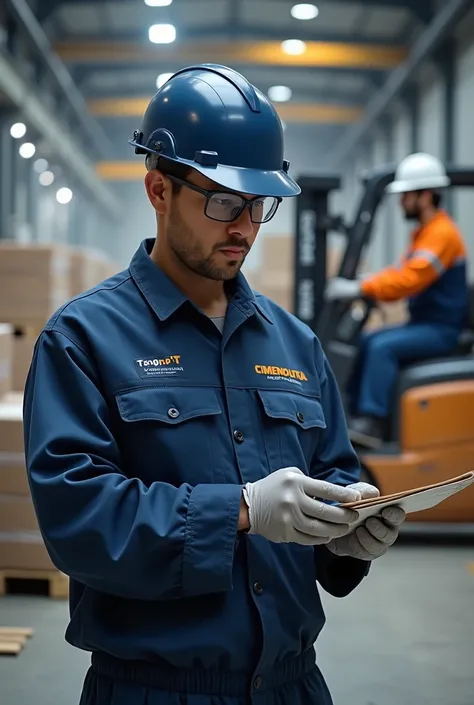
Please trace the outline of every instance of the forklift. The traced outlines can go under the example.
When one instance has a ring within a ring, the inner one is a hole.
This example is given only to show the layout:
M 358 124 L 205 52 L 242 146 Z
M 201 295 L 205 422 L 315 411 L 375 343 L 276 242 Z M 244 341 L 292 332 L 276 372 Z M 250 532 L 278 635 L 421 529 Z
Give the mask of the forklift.
M 457 349 L 448 356 L 430 359 L 404 366 L 400 371 L 394 396 L 392 413 L 386 425 L 383 444 L 376 451 L 354 445 L 361 464 L 361 480 L 375 485 L 382 494 L 390 494 L 439 482 L 474 469 L 474 287 L 471 287 L 468 323 L 458 341 Z M 364 188 L 353 225 L 345 225 L 344 219 L 329 212 L 329 196 L 341 187 L 341 178 L 337 176 L 301 177 L 299 181 L 302 191 L 296 202 L 295 270 L 293 312 L 315 332 L 321 343 L 337 381 L 343 403 L 347 412 L 346 386 L 356 359 L 359 335 L 365 327 L 375 305 L 371 300 L 361 299 L 356 302 L 327 301 L 324 294 L 327 280 L 328 235 L 334 232 L 344 235 L 344 250 L 337 275 L 349 279 L 357 277 L 359 265 L 371 242 L 376 212 L 384 196 L 386 186 L 394 180 L 395 167 L 386 166 L 362 176 Z M 470 533 L 474 525 L 474 485 L 433 508 L 410 515 L 410 528 L 429 530 L 466 529 Z M 474 187 L 474 169 L 452 166 L 447 169 L 452 187 Z

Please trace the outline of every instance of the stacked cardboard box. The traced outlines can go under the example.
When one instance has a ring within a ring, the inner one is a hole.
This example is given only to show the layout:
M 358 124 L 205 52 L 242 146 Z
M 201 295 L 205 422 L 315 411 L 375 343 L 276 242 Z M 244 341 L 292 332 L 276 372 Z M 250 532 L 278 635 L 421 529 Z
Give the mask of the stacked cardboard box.
M 249 282 L 253 288 L 271 299 L 290 312 L 293 306 L 293 263 L 294 257 L 293 253 L 294 241 L 292 236 L 282 235 L 264 235 L 262 239 L 260 259 L 261 263 L 257 270 L 250 270 L 246 275 Z
M 43 324 L 70 296 L 70 254 L 65 246 L 32 244 L 24 245 L 14 242 L 0 241 L 0 320 L 10 322 L 16 326 L 23 325 Z
M 12 379 L 13 375 L 13 329 L 11 325 L 7 323 L 0 323 L 0 398 L 7 393 L 13 388 L 13 383 Z
M 22 416 L 22 394 L 9 393 L 0 400 L 0 569 L 49 570 L 54 568 L 45 548 L 37 523 L 29 489 L 25 465 Z
M 42 328 L 52 314 L 72 297 L 94 286 L 120 268 L 98 253 L 62 245 L 24 244 L 0 239 L 0 571 L 54 571 L 54 567 L 47 553 L 37 522 L 28 484 L 24 451 L 22 413 L 24 384 L 31 361 L 34 345 Z
M 12 355 L 13 360 L 7 383 L 3 381 L 5 376 L 4 354 L 5 340 L 0 334 L 0 392 L 9 390 L 22 391 L 30 364 L 34 346 L 40 331 L 50 316 L 69 299 L 91 288 L 118 271 L 119 267 L 99 252 L 85 248 L 74 248 L 63 245 L 29 244 L 21 244 L 14 241 L 0 240 L 0 321 L 4 321 L 13 326 Z
M 266 235 L 262 237 L 260 264 L 257 270 L 250 270 L 247 277 L 252 287 L 273 300 L 287 310 L 293 312 L 294 284 L 294 259 L 295 255 L 294 250 L 295 244 L 293 235 Z M 337 273 L 341 255 L 340 250 L 334 247 L 327 250 L 327 274 L 329 278 Z
M 119 266 L 115 263 L 110 261 L 102 252 L 85 248 L 71 248 L 71 296 L 75 296 L 88 290 L 96 286 L 101 282 L 119 271 Z

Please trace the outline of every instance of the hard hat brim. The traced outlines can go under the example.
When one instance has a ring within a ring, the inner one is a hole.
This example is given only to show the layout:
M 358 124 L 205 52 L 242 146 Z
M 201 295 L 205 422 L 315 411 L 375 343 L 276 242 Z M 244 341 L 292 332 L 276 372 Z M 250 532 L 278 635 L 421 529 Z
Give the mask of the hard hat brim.
M 301 188 L 290 176 L 283 171 L 263 171 L 255 169 L 221 165 L 214 167 L 207 167 L 190 160 L 180 159 L 180 163 L 186 164 L 211 180 L 223 188 L 250 195 L 271 196 L 283 198 L 294 197 L 301 193 Z
M 451 180 L 447 177 L 442 176 L 436 178 L 424 180 L 402 181 L 394 181 L 389 184 L 388 185 L 385 190 L 387 194 L 398 194 L 427 189 L 427 190 L 443 188 L 448 186 L 451 184 Z

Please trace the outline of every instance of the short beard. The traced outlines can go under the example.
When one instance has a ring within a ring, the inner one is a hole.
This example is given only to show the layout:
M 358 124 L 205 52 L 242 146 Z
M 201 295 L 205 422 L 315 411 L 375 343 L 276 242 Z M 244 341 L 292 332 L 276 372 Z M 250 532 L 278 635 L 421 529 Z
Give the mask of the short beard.
M 168 225 L 167 234 L 168 244 L 176 257 L 182 265 L 191 271 L 203 277 L 216 281 L 227 281 L 235 278 L 239 272 L 245 259 L 235 262 L 234 266 L 230 266 L 225 268 L 216 266 L 212 259 L 212 252 L 208 257 L 204 257 L 201 246 L 195 242 L 194 233 L 184 222 L 179 213 L 176 203 L 174 203 L 172 209 Z M 242 243 L 232 243 L 239 246 L 242 247 Z M 220 247 L 229 243 L 221 243 Z

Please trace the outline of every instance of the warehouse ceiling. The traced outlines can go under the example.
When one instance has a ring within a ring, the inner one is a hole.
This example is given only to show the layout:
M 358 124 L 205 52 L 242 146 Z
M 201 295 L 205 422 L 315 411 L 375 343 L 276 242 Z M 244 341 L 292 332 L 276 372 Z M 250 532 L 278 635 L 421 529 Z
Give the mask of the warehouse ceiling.
M 384 86 L 391 72 L 403 63 L 413 40 L 429 23 L 438 7 L 438 0 L 316 0 L 294 10 L 295 0 L 80 0 L 4 0 L 4 20 L 0 46 L 14 47 L 16 37 L 11 35 L 11 16 L 18 26 L 30 18 L 27 34 L 36 33 L 34 44 L 41 53 L 50 46 L 54 72 L 65 66 L 77 89 L 74 111 L 79 139 L 91 156 L 99 161 L 98 172 L 109 180 L 141 178 L 127 144 L 157 86 L 157 79 L 191 63 L 212 62 L 227 64 L 239 70 L 273 99 L 287 129 L 304 125 L 304 135 L 322 143 L 339 138 L 363 119 L 365 109 L 374 95 Z M 155 43 L 149 33 L 152 25 L 167 25 L 175 35 L 170 43 Z M 47 89 L 42 81 L 41 96 L 44 103 L 49 101 Z M 35 79 L 36 68 L 33 63 L 26 78 Z M 95 140 L 89 138 L 94 125 L 98 126 Z M 310 19 L 297 19 L 300 14 L 315 15 Z M 68 76 L 63 76 L 62 92 L 67 87 Z M 21 51 L 16 51 L 17 63 L 21 66 Z M 82 109 L 87 111 L 87 118 L 79 115 Z

